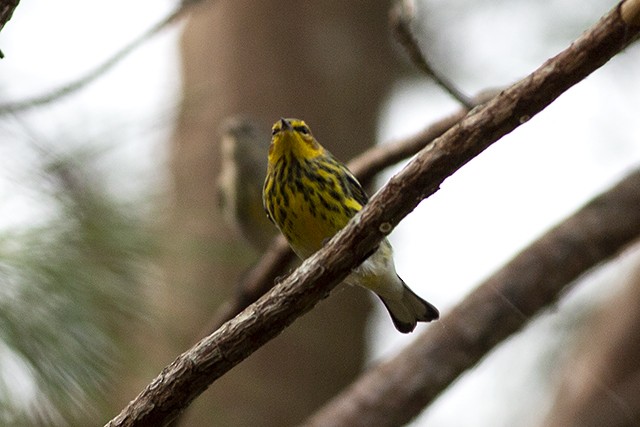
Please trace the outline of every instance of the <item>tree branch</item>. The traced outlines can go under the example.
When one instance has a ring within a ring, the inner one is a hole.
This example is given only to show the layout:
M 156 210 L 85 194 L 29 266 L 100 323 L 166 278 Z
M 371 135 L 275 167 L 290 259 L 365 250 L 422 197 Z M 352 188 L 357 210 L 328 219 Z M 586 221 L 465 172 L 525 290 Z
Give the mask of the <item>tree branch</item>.
M 203 2 L 205 0 L 182 0 L 176 8 L 164 18 L 115 53 L 100 64 L 75 80 L 53 89 L 48 92 L 28 98 L 16 101 L 12 101 L 0 104 L 0 116 L 11 113 L 15 113 L 53 102 L 65 96 L 69 95 L 86 86 L 106 73 L 119 63 L 132 52 L 169 25 L 181 17 L 190 7 Z M 19 0 L 15 0 L 16 6 Z
M 225 322 L 239 313 L 274 286 L 278 276 L 283 274 L 295 257 L 284 237 L 277 236 L 261 258 L 242 278 L 237 287 L 238 291 L 234 297 L 222 304 L 207 327 L 206 334 L 210 334 L 218 328 Z M 399 141 L 370 148 L 348 163 L 349 168 L 364 186 L 368 186 L 376 175 L 383 170 L 413 155 L 431 143 L 462 119 L 469 111 L 462 107 L 459 111 L 434 123 L 415 135 Z M 489 100 L 499 92 L 494 90 L 488 90 L 482 92 L 471 100 L 472 105 L 477 106 Z
M 434 82 L 464 106 L 470 109 L 474 107 L 472 100 L 433 67 L 422 53 L 418 42 L 414 36 L 410 26 L 414 16 L 414 9 L 413 2 L 405 0 L 399 0 L 392 8 L 390 14 L 390 22 L 394 35 L 399 43 L 405 50 L 411 60 L 416 66 L 421 71 L 434 80 Z
M 560 378 L 559 386 L 554 392 L 553 404 L 542 425 L 546 427 L 613 427 L 636 426 L 640 424 L 640 360 L 637 356 L 640 352 L 640 286 L 640 265 L 637 261 L 631 271 L 618 278 L 624 288 L 607 301 L 606 305 L 589 313 L 588 318 L 580 327 L 585 329 L 578 333 L 577 343 L 572 346 L 569 358 L 563 363 L 562 370 L 554 379 Z M 636 182 L 636 191 L 640 192 L 640 182 Z
M 0 0 L 0 32 L 6 23 L 10 20 L 12 16 L 14 11 L 19 4 L 19 0 Z
M 425 149 L 372 198 L 350 223 L 319 251 L 303 263 L 297 270 L 268 293 L 212 334 L 181 355 L 161 372 L 108 426 L 164 425 L 172 419 L 213 382 L 265 343 L 277 335 L 296 318 L 310 310 L 321 299 L 327 297 L 332 288 L 348 275 L 352 268 L 362 262 L 388 233 L 424 198 L 434 193 L 446 178 L 497 140 L 543 109 L 563 92 L 602 65 L 623 48 L 639 32 L 640 28 L 630 26 L 622 20 L 618 6 L 562 53 L 551 59 L 529 76 L 470 113 L 467 117 Z
M 10 20 L 13 14 L 19 3 L 19 0 L 0 0 L 0 32 L 4 28 L 5 24 Z M 0 59 L 4 58 L 4 55 L 0 49 Z
M 309 419 L 304 426 L 392 426 L 403 425 L 414 417 L 467 369 L 471 368 L 494 347 L 525 325 L 527 321 L 542 309 L 555 302 L 577 277 L 593 266 L 615 255 L 640 236 L 640 170 L 637 170 L 608 191 L 594 199 L 576 213 L 548 232 L 524 250 L 477 288 L 440 321 L 440 327 L 430 327 L 397 356 L 371 369 Z

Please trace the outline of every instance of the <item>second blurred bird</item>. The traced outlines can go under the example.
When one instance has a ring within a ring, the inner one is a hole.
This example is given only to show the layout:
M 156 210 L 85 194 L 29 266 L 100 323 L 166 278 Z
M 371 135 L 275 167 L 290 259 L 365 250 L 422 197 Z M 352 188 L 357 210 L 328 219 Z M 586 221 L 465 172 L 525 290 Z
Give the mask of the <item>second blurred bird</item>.
M 221 171 L 218 177 L 217 194 L 218 204 L 225 222 L 236 233 L 243 236 L 257 251 L 262 252 L 267 248 L 277 231 L 268 220 L 264 211 L 262 199 L 262 188 L 267 165 L 267 156 L 268 144 L 270 137 L 267 132 L 260 132 L 255 124 L 249 119 L 242 117 L 232 117 L 224 121 L 221 127 L 221 138 L 220 142 L 221 158 Z

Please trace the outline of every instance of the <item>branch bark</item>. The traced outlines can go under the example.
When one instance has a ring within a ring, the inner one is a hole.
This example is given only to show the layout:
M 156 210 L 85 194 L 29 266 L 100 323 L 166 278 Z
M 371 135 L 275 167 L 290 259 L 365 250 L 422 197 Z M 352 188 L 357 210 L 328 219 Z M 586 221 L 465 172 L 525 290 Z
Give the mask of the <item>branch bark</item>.
M 10 20 L 13 14 L 19 3 L 19 0 L 0 0 L 0 32 L 4 28 L 5 24 Z M 0 49 L 0 59 L 4 58 L 4 55 Z
M 19 0 L 2 0 L 0 3 L 0 32 L 6 23 L 10 20 L 12 16 L 14 11 L 19 4 Z
M 640 236 L 640 170 L 637 170 L 608 191 L 594 199 L 576 213 L 538 239 L 483 283 L 440 321 L 439 327 L 430 327 L 397 356 L 373 368 L 362 376 L 347 389 L 310 417 L 305 426 L 392 426 L 403 425 L 414 417 L 467 369 L 471 368 L 495 346 L 525 325 L 528 320 L 542 309 L 554 303 L 579 275 L 595 265 L 615 255 Z
M 336 236 L 288 277 L 255 303 L 183 354 L 161 372 L 108 426 L 161 426 L 171 420 L 214 381 L 288 326 L 296 318 L 307 312 L 321 299 L 327 297 L 332 288 L 348 275 L 352 268 L 362 262 L 386 234 L 424 198 L 434 193 L 446 178 L 501 137 L 531 118 L 566 90 L 605 63 L 628 44 L 640 31 L 639 27 L 629 25 L 622 19 L 619 5 L 561 54 L 549 60 L 533 73 L 476 110 L 425 149 L 372 198 L 369 204 Z
M 207 334 L 211 333 L 243 310 L 274 286 L 278 276 L 283 274 L 295 257 L 284 237 L 277 236 L 261 258 L 242 279 L 238 286 L 238 291 L 234 297 L 222 304 L 207 327 Z M 413 155 L 430 144 L 465 117 L 468 112 L 468 108 L 461 108 L 457 112 L 435 122 L 420 132 L 410 137 L 391 143 L 373 147 L 353 159 L 348 163 L 348 167 L 365 187 L 369 186 L 374 177 L 383 170 Z M 478 106 L 488 101 L 500 91 L 487 90 L 480 93 L 470 101 L 474 106 Z

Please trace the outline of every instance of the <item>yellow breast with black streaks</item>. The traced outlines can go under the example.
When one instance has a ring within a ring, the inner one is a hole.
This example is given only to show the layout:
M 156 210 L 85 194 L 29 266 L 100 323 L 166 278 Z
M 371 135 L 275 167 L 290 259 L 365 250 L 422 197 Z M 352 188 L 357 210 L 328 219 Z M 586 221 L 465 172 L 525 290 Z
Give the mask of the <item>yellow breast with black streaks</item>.
M 352 174 L 314 139 L 304 122 L 293 119 L 283 119 L 274 126 L 274 134 L 269 153 L 269 166 L 263 194 L 265 208 L 269 216 L 285 236 L 296 253 L 302 258 L 306 258 L 322 247 L 324 243 L 346 225 L 349 220 L 366 202 L 366 196 Z

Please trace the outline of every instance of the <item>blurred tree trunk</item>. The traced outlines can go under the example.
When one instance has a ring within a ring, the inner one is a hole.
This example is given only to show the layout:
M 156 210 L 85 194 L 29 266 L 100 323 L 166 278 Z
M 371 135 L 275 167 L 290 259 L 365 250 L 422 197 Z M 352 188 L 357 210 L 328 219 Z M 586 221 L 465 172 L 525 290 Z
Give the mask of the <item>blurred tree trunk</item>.
M 317 138 L 339 158 L 346 160 L 373 143 L 378 110 L 397 70 L 390 47 L 387 25 L 388 2 L 298 1 L 235 1 L 210 2 L 193 10 L 182 38 L 183 100 L 171 153 L 174 204 L 169 225 L 170 240 L 173 246 L 165 264 L 169 284 L 158 298 L 167 322 L 168 344 L 159 354 L 165 364 L 198 339 L 220 303 L 232 295 L 235 281 L 255 258 L 255 254 L 226 229 L 218 211 L 215 199 L 215 182 L 219 169 L 218 138 L 220 121 L 231 115 L 244 114 L 255 118 L 268 129 L 280 116 L 303 118 L 311 125 Z M 218 382 L 194 404 L 184 419 L 183 425 L 280 426 L 297 422 L 351 381 L 361 368 L 365 351 L 365 328 L 370 307 L 369 295 L 361 289 L 342 289 Z M 265 157 L 270 141 L 264 140 Z
M 640 425 L 640 309 L 640 262 L 626 280 L 626 287 L 608 303 L 605 308 L 592 317 L 572 356 L 564 369 L 564 373 L 559 385 L 555 402 L 544 424 L 545 427 L 619 427 Z

